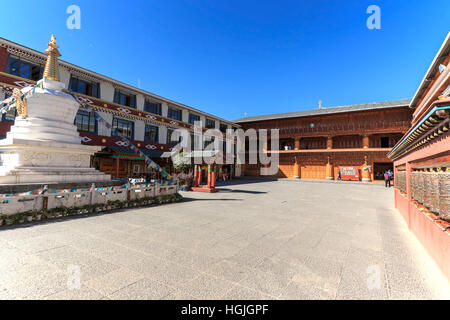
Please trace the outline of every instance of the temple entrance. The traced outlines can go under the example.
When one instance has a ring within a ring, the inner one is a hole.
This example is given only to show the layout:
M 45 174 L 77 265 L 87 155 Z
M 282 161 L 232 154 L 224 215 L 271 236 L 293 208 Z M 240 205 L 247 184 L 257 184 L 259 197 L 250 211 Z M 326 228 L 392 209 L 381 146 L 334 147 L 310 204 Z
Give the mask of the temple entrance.
M 374 180 L 384 180 L 384 174 L 386 171 L 391 170 L 393 173 L 393 163 L 374 163 L 373 172 L 374 176 Z

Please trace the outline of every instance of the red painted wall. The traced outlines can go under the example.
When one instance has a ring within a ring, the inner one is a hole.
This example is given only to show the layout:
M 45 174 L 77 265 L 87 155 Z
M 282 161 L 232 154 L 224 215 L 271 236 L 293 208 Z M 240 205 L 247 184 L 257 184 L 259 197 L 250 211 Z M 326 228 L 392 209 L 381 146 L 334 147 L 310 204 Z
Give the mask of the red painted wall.
M 426 215 L 418 209 L 414 203 L 410 201 L 395 188 L 395 197 L 396 207 L 400 212 L 407 223 L 409 228 L 422 244 L 430 256 L 432 257 L 443 272 L 446 277 L 450 280 L 450 231 L 445 231 L 436 224 L 431 217 Z

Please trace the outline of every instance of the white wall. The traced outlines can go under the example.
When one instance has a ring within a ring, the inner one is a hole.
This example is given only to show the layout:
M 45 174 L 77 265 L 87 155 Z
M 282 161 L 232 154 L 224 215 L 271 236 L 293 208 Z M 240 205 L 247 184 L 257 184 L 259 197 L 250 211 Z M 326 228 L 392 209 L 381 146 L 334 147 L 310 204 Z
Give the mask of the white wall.
M 160 114 L 164 117 L 167 117 L 168 111 L 168 104 L 166 102 L 162 102 L 161 113 L 163 114 Z
M 182 121 L 186 123 L 188 123 L 189 115 L 189 114 L 188 110 L 183 110 L 182 108 Z
M 70 73 L 66 68 L 61 68 L 60 66 L 59 70 L 61 83 L 62 82 L 66 83 L 65 84 L 65 88 L 67 89 L 69 88 L 70 78 L 71 74 Z
M 113 102 L 114 98 L 114 94 L 115 90 L 112 84 L 105 82 L 101 82 L 100 85 L 100 99 L 108 101 Z
M 136 97 L 136 105 L 137 109 L 142 110 L 144 110 L 144 103 L 145 99 L 143 95 L 141 94 L 137 94 Z
M 145 128 L 145 122 L 140 120 L 134 120 L 134 139 L 137 140 L 143 141 L 144 140 Z
M 162 144 L 166 144 L 167 140 L 167 127 L 163 126 L 159 126 L 159 143 Z
M 200 117 L 200 122 L 203 124 L 200 126 L 205 127 L 206 121 L 206 117 L 202 115 Z

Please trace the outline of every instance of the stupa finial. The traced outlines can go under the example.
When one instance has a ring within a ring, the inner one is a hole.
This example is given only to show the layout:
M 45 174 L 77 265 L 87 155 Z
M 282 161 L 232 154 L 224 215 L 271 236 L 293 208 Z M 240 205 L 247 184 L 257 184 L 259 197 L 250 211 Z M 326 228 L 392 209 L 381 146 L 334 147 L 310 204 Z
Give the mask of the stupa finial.
M 60 81 L 59 74 L 58 63 L 58 59 L 61 55 L 58 50 L 59 46 L 57 45 L 56 44 L 56 39 L 54 35 L 53 34 L 49 43 L 48 42 L 48 47 L 45 51 L 47 58 L 44 71 L 43 78 L 55 81 Z

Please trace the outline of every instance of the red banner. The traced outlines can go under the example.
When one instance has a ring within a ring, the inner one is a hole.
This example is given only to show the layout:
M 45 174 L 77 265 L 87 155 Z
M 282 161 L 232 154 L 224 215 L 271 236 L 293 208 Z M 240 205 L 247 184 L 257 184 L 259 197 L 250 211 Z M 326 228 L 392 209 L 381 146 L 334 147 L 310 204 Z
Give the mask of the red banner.
M 359 169 L 358 167 L 348 166 L 344 167 L 340 166 L 339 169 L 341 180 L 348 180 L 355 181 L 359 181 Z

